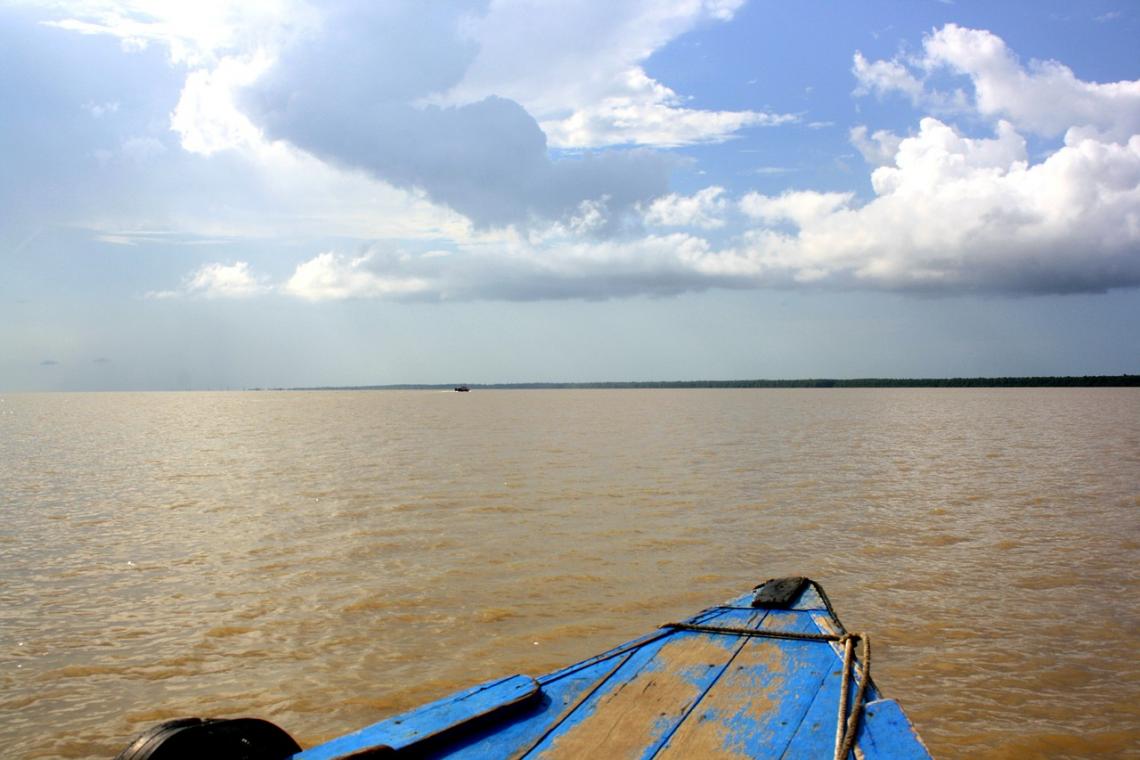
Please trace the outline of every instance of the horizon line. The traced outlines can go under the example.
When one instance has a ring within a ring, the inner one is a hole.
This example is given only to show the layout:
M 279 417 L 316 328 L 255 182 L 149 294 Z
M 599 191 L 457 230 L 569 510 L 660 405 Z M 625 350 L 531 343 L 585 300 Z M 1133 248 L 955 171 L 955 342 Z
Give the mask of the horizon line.
M 878 387 L 1140 387 L 1140 374 L 1127 374 L 1115 375 L 978 376 L 900 378 L 891 377 L 831 378 L 691 380 L 578 381 L 533 381 L 477 383 L 405 383 L 247 388 L 258 391 L 383 390 L 450 390 L 461 386 L 471 389 L 671 389 L 698 388 L 795 388 Z

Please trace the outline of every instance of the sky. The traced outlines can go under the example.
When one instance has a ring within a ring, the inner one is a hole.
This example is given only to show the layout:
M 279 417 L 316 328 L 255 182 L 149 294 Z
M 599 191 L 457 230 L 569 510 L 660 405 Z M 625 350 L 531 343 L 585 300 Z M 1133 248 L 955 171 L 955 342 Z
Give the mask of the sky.
M 650 0 L 357 1 L 0 0 L 0 390 L 167 390 L 417 383 L 1043 375 L 1140 373 L 1140 34 L 1140 5 L 1117 2 Z

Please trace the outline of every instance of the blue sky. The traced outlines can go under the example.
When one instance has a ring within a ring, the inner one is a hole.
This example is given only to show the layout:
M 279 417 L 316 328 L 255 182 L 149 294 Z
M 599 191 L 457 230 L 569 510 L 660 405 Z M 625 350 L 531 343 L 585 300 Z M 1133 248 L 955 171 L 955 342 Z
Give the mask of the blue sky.
M 1140 368 L 1140 13 L 1131 3 L 771 2 L 729 0 L 629 2 L 214 2 L 20 0 L 0 5 L 0 390 L 115 390 L 440 382 L 1137 373 Z

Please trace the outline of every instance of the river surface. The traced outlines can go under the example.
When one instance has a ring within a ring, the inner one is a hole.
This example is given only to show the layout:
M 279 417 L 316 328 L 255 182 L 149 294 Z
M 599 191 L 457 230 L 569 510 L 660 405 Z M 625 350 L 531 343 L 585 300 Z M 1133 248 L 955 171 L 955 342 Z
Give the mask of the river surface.
M 157 721 L 189 715 L 260 716 L 276 722 L 307 746 L 474 683 L 517 672 L 540 675 L 740 593 L 768 577 L 804 573 L 823 583 L 848 629 L 870 632 L 875 644 L 874 678 L 885 695 L 900 700 L 936 758 L 1140 757 L 1140 389 L 735 389 L 731 390 L 629 390 L 277 392 L 0 395 L 0 748 L 15 758 L 112 758 L 133 733 Z

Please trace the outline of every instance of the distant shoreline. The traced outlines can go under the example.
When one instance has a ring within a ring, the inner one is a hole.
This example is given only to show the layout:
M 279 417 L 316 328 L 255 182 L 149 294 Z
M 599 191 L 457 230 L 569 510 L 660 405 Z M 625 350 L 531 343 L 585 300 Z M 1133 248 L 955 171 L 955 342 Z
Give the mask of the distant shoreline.
M 820 378 L 777 380 L 762 379 L 736 380 L 580 382 L 465 383 L 470 390 L 621 389 L 799 388 L 945 388 L 966 387 L 973 388 L 1078 387 L 1140 387 L 1140 375 L 1120 375 L 945 378 L 866 378 L 836 379 Z M 452 390 L 456 384 L 388 384 L 382 385 L 327 386 L 282 388 L 255 388 L 250 390 L 328 391 L 333 390 Z

